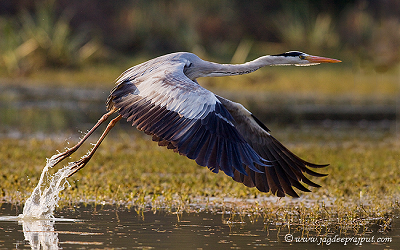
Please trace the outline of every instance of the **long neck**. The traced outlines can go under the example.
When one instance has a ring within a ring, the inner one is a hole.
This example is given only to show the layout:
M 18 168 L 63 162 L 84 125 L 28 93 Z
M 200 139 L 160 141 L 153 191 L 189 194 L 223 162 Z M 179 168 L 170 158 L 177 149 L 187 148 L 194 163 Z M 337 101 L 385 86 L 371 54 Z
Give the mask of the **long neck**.
M 206 62 L 210 64 L 208 68 L 204 74 L 204 76 L 208 76 L 212 77 L 217 76 L 225 76 L 238 75 L 247 74 L 255 71 L 262 67 L 272 65 L 285 64 L 280 57 L 271 56 L 267 55 L 268 56 L 263 56 L 252 61 L 241 64 L 219 64 L 210 62 Z

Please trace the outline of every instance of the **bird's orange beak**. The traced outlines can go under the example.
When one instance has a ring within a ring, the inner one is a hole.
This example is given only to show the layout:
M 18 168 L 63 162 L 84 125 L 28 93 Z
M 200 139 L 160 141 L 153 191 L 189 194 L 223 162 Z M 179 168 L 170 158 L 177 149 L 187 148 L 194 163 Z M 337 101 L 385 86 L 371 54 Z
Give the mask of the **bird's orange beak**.
M 342 62 L 342 61 L 335 59 L 328 58 L 324 57 L 314 56 L 307 56 L 306 59 L 307 60 L 311 63 L 338 63 Z

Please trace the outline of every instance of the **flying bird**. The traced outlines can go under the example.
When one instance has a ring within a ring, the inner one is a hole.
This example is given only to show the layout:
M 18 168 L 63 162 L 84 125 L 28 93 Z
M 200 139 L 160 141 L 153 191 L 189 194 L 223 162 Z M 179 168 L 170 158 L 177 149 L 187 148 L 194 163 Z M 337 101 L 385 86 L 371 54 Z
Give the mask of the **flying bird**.
M 73 147 L 55 156 L 55 165 L 75 152 L 94 131 L 114 113 L 119 115 L 112 119 L 90 152 L 72 165 L 70 176 L 86 165 L 110 130 L 120 119 L 124 118 L 138 129 L 152 136 L 153 141 L 193 160 L 201 166 L 207 167 L 214 173 L 221 171 L 235 180 L 249 187 L 255 187 L 262 192 L 270 192 L 279 197 L 287 195 L 299 197 L 293 187 L 306 192 L 311 192 L 302 183 L 315 187 L 321 187 L 307 178 L 304 174 L 320 177 L 327 176 L 309 169 L 328 166 L 315 164 L 305 161 L 290 151 L 271 135 L 270 131 L 266 126 L 241 104 L 229 100 L 215 94 L 199 85 L 196 79 L 202 77 L 215 77 L 247 74 L 269 65 L 289 65 L 304 66 L 322 63 L 337 63 L 341 60 L 309 55 L 299 51 L 292 51 L 275 55 L 267 55 L 243 64 L 220 64 L 203 60 L 193 53 L 181 52 L 164 55 L 150 60 L 130 68 L 120 75 L 106 102 L 108 112 L 102 116 L 93 128 Z

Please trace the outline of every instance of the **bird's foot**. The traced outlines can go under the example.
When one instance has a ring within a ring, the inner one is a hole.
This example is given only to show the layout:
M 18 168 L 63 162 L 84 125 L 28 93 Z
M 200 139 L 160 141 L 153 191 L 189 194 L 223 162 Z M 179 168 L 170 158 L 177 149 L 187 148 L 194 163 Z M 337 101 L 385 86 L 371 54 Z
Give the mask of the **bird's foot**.
M 87 164 L 91 157 L 84 157 L 79 160 L 72 163 L 70 167 L 70 171 L 71 171 L 69 175 L 67 176 L 70 177 L 77 172 Z
M 67 151 L 58 154 L 51 157 L 50 159 L 53 163 L 53 166 L 57 165 L 60 162 L 71 155 L 74 152 L 70 150 L 65 150 Z

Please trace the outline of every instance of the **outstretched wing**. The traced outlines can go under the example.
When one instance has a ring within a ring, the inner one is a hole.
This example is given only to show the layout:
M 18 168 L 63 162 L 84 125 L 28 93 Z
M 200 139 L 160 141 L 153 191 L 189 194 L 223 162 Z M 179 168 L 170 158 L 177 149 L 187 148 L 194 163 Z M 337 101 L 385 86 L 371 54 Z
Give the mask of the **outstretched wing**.
M 256 152 L 260 156 L 269 161 L 269 166 L 260 166 L 257 168 L 262 170 L 262 173 L 252 171 L 250 168 L 246 168 L 247 175 L 237 171 L 234 171 L 233 179 L 250 187 L 255 187 L 262 192 L 266 192 L 270 191 L 280 197 L 285 196 L 285 193 L 294 197 L 299 197 L 292 187 L 295 187 L 302 191 L 311 192 L 299 182 L 301 182 L 316 187 L 321 187 L 305 177 L 304 172 L 310 175 L 321 177 L 327 175 L 313 172 L 307 167 L 320 168 L 328 165 L 319 165 L 304 161 L 295 155 L 285 147 L 269 133 L 269 129 L 246 109 L 242 105 L 218 96 L 218 98 L 224 106 L 234 118 L 234 125 L 239 132 L 249 144 Z
M 252 173 L 260 173 L 259 168 L 264 168 L 268 162 L 258 155 L 240 134 L 234 126 L 234 119 L 213 93 L 203 88 L 184 74 L 185 67 L 190 64 L 183 58 L 174 58 L 167 60 L 163 57 L 163 61 L 152 61 L 150 70 L 142 70 L 150 68 L 145 65 L 139 65 L 128 70 L 121 75 L 116 86 L 112 91 L 108 99 L 108 108 L 115 107 L 119 109 L 119 113 L 139 129 L 153 136 L 153 140 L 158 141 L 159 145 L 168 147 L 196 161 L 199 165 L 208 167 L 213 173 L 221 170 L 226 174 L 233 177 L 235 172 L 247 175 L 246 169 L 250 169 Z

